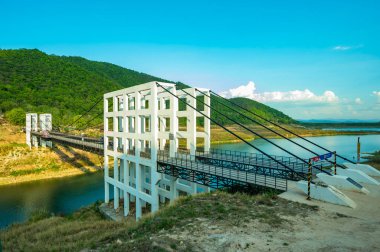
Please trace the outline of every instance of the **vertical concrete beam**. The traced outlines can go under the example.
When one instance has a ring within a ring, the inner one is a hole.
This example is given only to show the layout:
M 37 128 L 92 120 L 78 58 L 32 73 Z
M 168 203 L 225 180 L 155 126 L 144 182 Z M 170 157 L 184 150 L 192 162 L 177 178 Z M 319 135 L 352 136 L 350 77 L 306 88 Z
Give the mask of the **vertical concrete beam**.
M 175 96 L 177 92 L 176 91 L 175 87 L 173 87 L 172 89 L 171 87 L 171 92 L 175 95 L 170 95 L 169 101 L 170 107 L 170 115 L 171 113 L 170 120 L 170 133 L 171 137 L 170 142 L 170 157 L 175 157 L 175 153 L 177 152 L 178 144 L 177 134 L 178 130 L 178 119 L 177 115 L 178 107 L 178 100 Z
M 114 188 L 114 207 L 116 210 L 119 206 L 119 189 L 115 183 Z M 116 156 L 114 159 L 114 177 L 115 181 L 117 181 L 119 180 L 118 165 L 118 159 Z
M 142 200 L 140 198 L 136 198 L 136 214 L 135 212 L 136 216 L 136 220 L 139 220 L 142 216 Z
M 109 183 L 105 181 L 104 183 L 105 187 L 105 203 L 109 203 Z
M 204 151 L 209 151 L 210 149 L 211 130 L 211 124 L 209 119 L 205 117 L 204 118 L 204 129 L 205 133 L 204 146 Z M 204 103 L 206 104 L 204 110 L 204 114 L 206 114 L 209 118 L 211 115 L 211 110 L 209 106 L 211 106 L 210 92 L 208 91 L 207 91 L 205 96 L 204 97 Z M 207 104 L 208 106 L 206 106 Z
M 187 148 L 190 149 L 190 153 L 191 155 L 195 155 L 196 147 L 196 110 L 188 106 L 187 107 L 187 131 L 188 135 L 187 144 Z M 190 89 L 186 89 L 186 90 L 190 95 L 187 95 L 186 96 L 187 103 L 191 105 L 192 107 L 196 108 L 196 99 L 190 96 L 191 95 L 193 96 L 196 97 L 196 92 L 195 88 L 188 88 Z
M 125 189 L 124 192 L 124 216 L 128 216 L 130 210 L 129 207 L 130 202 L 129 199 L 129 194 Z
M 157 85 L 153 85 L 151 89 L 150 103 L 151 119 L 151 165 L 150 169 L 151 179 L 151 195 L 152 199 L 151 206 L 151 211 L 153 212 L 157 211 L 159 207 L 158 196 L 158 182 L 161 176 L 157 171 L 157 163 L 158 137 L 158 89 Z
M 31 114 L 29 113 L 27 114 L 26 115 L 26 125 L 25 129 L 26 135 L 26 143 L 30 148 L 32 147 L 31 136 L 31 119 L 32 121 Z
M 178 179 L 174 177 L 171 177 L 170 184 L 170 201 L 172 204 L 177 197 L 178 197 L 178 193 L 177 186 Z
M 136 197 L 136 219 L 137 219 L 141 218 L 142 214 L 142 203 L 140 198 L 141 188 L 142 190 L 141 182 L 142 178 L 141 169 L 140 165 L 137 165 L 136 163 L 136 179 L 135 181 L 137 194 Z

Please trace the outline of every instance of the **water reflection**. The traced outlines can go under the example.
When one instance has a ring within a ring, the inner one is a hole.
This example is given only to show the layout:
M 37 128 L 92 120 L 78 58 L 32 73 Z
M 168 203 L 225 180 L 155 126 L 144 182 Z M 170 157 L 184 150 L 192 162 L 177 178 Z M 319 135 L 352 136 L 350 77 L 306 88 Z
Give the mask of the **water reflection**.
M 68 214 L 78 209 L 83 206 L 89 205 L 97 200 L 104 200 L 104 194 L 103 173 L 99 172 L 94 174 L 65 178 L 27 183 L 16 185 L 0 187 L 0 229 L 12 223 L 19 222 L 26 220 L 31 213 L 39 209 L 43 209 L 56 214 Z M 356 146 L 357 136 L 328 136 L 324 137 L 312 137 L 313 141 L 333 151 L 336 150 L 342 155 L 351 159 L 356 156 Z M 372 152 L 380 149 L 380 135 L 369 135 L 365 136 L 361 136 L 362 152 Z M 272 141 L 304 158 L 310 157 L 312 154 L 282 139 L 272 139 Z M 263 140 L 259 139 L 252 141 L 254 145 L 270 154 L 287 156 L 289 155 L 272 146 Z M 249 152 L 254 152 L 252 148 L 242 143 L 215 145 L 212 147 L 217 148 Z M 325 152 L 309 145 L 309 147 L 321 154 Z M 300 139 L 292 139 L 300 143 L 305 143 Z M 113 196 L 112 191 L 109 196 Z
M 56 214 L 67 214 L 72 212 L 83 206 L 89 205 L 97 200 L 102 200 L 104 195 L 103 188 L 103 172 L 98 173 L 74 177 L 41 181 L 8 186 L 4 186 L 0 187 L 0 227 L 3 227 L 11 223 L 23 221 L 27 219 L 32 212 L 43 209 Z

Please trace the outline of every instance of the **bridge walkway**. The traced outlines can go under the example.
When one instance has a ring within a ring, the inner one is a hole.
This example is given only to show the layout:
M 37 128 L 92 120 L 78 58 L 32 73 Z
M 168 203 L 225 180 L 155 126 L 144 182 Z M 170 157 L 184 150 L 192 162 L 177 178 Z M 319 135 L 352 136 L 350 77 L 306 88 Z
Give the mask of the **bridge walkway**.
M 63 134 L 65 133 L 50 132 L 47 134 L 43 132 L 32 132 L 32 135 L 34 135 L 38 136 L 47 141 L 50 141 L 62 144 L 67 145 L 87 151 L 91 152 L 96 154 L 103 155 L 104 151 L 104 145 L 99 139 L 95 138 L 84 137 L 73 135 Z

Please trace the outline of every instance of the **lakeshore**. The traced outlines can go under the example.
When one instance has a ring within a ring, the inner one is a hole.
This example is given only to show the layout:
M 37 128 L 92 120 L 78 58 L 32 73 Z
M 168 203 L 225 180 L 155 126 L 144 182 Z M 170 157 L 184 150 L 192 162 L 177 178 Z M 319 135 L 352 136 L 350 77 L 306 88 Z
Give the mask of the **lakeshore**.
M 221 191 L 210 192 L 193 196 L 178 197 L 174 204 L 163 206 L 154 214 L 147 214 L 139 221 L 129 218 L 125 221 L 117 222 L 108 220 L 98 211 L 100 202 L 81 209 L 67 216 L 54 216 L 47 212 L 36 212 L 27 223 L 13 225 L 0 233 L 0 239 L 5 250 L 23 250 L 27 248 L 34 251 L 59 250 L 82 251 L 200 251 L 270 251 L 314 251 L 318 250 L 329 251 L 375 251 L 379 249 L 378 238 L 380 231 L 378 227 L 379 219 L 363 218 L 354 217 L 329 210 L 322 206 L 310 205 L 286 200 L 279 197 L 272 191 L 263 192 L 253 195 L 242 193 L 228 193 Z
M 35 181 L 73 176 L 96 172 L 102 169 L 102 157 L 98 157 L 97 155 L 73 148 L 56 145 L 53 149 L 47 148 L 34 148 L 30 149 L 25 143 L 25 133 L 21 132 L 21 127 L 14 126 L 6 123 L 0 124 L 0 186 Z
M 316 249 L 334 250 L 337 239 L 344 240 L 346 248 L 354 248 L 358 250 L 377 250 L 378 225 L 367 219 L 355 218 L 347 223 L 348 216 L 329 211 L 323 208 L 288 201 L 277 197 L 274 191 L 266 191 L 253 195 L 238 193 L 233 194 L 217 191 L 207 194 L 179 198 L 173 205 L 162 206 L 156 214 L 146 214 L 139 223 L 129 218 L 126 222 L 116 223 L 105 219 L 98 209 L 99 203 L 93 204 L 89 203 L 103 198 L 103 183 L 101 173 L 94 176 L 83 176 L 74 183 L 70 183 L 73 175 L 64 172 L 65 182 L 51 180 L 47 187 L 44 181 L 44 200 L 34 197 L 41 194 L 41 190 L 28 190 L 17 185 L 7 192 L 13 191 L 17 188 L 21 191 L 29 191 L 33 199 L 29 199 L 26 195 L 23 201 L 28 202 L 28 206 L 38 204 L 23 223 L 10 225 L 0 233 L 0 237 L 4 249 L 29 248 L 33 250 L 51 250 L 55 247 L 66 250 L 75 250 L 90 249 L 123 251 L 128 250 L 203 251 L 211 247 L 216 251 L 223 249 L 229 251 L 244 250 L 265 250 L 269 248 L 280 250 L 294 250 L 300 246 L 310 248 L 310 252 Z M 8 134 L 8 140 L 20 141 L 12 153 L 19 157 L 20 148 L 25 148 L 33 154 L 26 154 L 35 159 L 35 165 L 41 166 L 43 159 L 48 165 L 53 159 L 52 150 L 43 148 L 32 150 L 22 145 L 23 133 L 17 129 Z M 53 210 L 45 207 L 58 199 L 53 195 L 59 195 L 59 199 L 64 202 L 65 208 L 72 207 L 70 201 L 81 202 L 73 211 Z M 17 175 L 27 179 L 32 175 L 35 180 L 49 179 L 51 174 L 57 174 L 64 171 L 52 167 L 51 171 L 47 169 L 35 174 Z M 380 169 L 380 151 L 366 156 L 366 162 Z M 312 233 L 323 236 L 324 244 L 312 239 Z M 75 166 L 66 170 L 74 170 L 80 174 L 90 173 L 91 171 L 82 170 Z M 94 177 L 91 188 L 85 189 L 88 177 Z M 72 198 L 79 190 L 81 198 Z M 356 236 L 352 237 L 349 230 L 355 230 Z M 374 231 L 370 234 L 366 233 L 367 227 Z M 99 234 L 99 228 L 109 231 Z M 264 141 L 257 139 L 257 145 Z M 97 197 L 91 194 L 97 190 Z M 4 134 L 1 139 L 4 147 Z M 46 178 L 38 177 L 45 174 Z M 72 237 L 73 233 L 80 235 Z M 89 206 L 76 210 L 85 205 Z M 40 159 L 36 158 L 40 154 Z
M 81 175 L 96 172 L 102 169 L 102 161 L 103 157 L 77 149 L 56 145 L 53 149 L 45 148 L 34 148 L 30 149 L 25 143 L 25 136 L 20 127 L 14 126 L 2 121 L 0 128 L 0 186 L 42 180 Z M 283 126 L 303 137 L 331 136 L 344 135 L 362 135 L 379 134 L 379 132 L 373 131 L 366 132 L 360 131 L 356 132 L 350 131 L 334 131 L 308 128 L 304 126 L 294 125 Z M 241 143 L 241 141 L 222 129 L 212 125 L 211 132 L 211 144 L 214 145 L 237 143 Z M 252 138 L 252 133 L 242 130 L 237 125 L 226 126 L 230 131 L 237 132 L 245 141 L 255 141 L 261 138 Z M 264 137 L 272 139 L 280 139 L 280 137 L 268 131 L 253 125 L 247 125 L 255 132 Z M 102 132 L 99 130 L 93 130 L 86 132 L 87 135 L 96 136 L 100 136 Z M 295 136 L 284 131 L 279 132 L 289 138 L 294 138 Z

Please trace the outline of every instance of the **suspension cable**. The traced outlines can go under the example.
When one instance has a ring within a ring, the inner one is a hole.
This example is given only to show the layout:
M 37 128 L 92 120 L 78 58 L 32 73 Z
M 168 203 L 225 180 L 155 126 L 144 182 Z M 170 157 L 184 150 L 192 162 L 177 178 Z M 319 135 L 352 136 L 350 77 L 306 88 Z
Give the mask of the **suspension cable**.
M 288 138 L 282 134 L 276 131 L 271 129 L 263 124 L 249 117 L 235 109 L 215 99 L 216 102 L 228 108 L 242 116 L 255 123 L 277 135 L 280 136 L 285 139 L 302 148 L 315 155 L 319 156 L 319 154 L 300 144 Z M 200 90 L 196 88 L 199 92 L 208 97 L 210 98 L 212 97 L 208 95 Z M 335 163 L 329 160 L 325 160 L 332 164 Z M 341 167 L 343 166 L 339 165 L 337 165 Z
M 303 137 L 298 134 L 291 131 L 282 126 L 263 117 L 258 114 L 251 111 L 232 101 L 223 97 L 211 90 L 209 91 L 212 93 L 216 96 L 223 99 L 232 104 L 247 112 L 256 116 L 261 119 L 278 127 L 287 132 L 292 134 L 305 141 L 326 151 L 331 153 L 332 151 L 327 149 L 320 145 Z M 355 163 L 354 162 L 338 154 L 335 154 L 342 159 L 347 161 L 351 163 Z
M 91 118 L 87 121 L 86 122 L 84 126 L 85 127 L 79 128 L 81 129 L 76 129 L 68 130 L 68 132 L 76 130 L 81 131 L 82 131 L 88 128 L 88 127 L 90 123 L 101 115 L 102 115 L 103 111 L 101 111 L 101 112 L 97 114 Z M 92 125 L 91 127 L 93 127 Z
M 99 104 L 101 100 L 102 102 L 103 98 L 102 96 L 101 99 L 100 99 L 94 104 L 92 104 L 94 105 L 89 108 L 91 109 L 89 109 L 83 114 L 73 122 L 69 125 L 66 127 L 70 127 L 71 126 L 78 121 L 84 116 L 90 112 L 94 107 L 95 109 L 95 106 Z
M 298 172 L 294 170 L 285 164 L 284 164 L 271 156 L 265 152 L 256 147 L 235 133 L 225 127 L 219 123 L 215 120 L 205 114 L 201 111 L 197 110 L 196 108 L 189 104 L 185 101 L 179 98 L 179 97 L 157 82 L 156 81 L 156 85 L 158 85 L 162 88 L 167 92 L 178 99 L 180 101 L 194 110 L 201 114 L 208 119 L 222 128 L 229 133 L 233 135 L 248 145 L 261 153 L 278 164 L 293 172 L 299 176 L 303 178 L 305 178 L 304 174 Z M 181 91 L 187 92 L 182 89 Z
M 287 150 L 268 139 L 258 133 L 255 132 L 250 129 L 242 124 L 231 118 L 225 115 L 217 110 L 214 109 L 213 111 L 214 111 L 228 119 L 248 131 L 263 139 L 273 145 L 285 152 L 298 159 L 302 161 L 303 163 L 308 164 L 308 162 L 300 157 Z M 321 169 L 316 166 L 312 166 L 315 168 L 327 174 L 331 175 L 331 174 Z M 196 99 L 196 97 L 195 97 L 184 90 L 180 90 L 182 91 L 193 98 Z M 199 101 L 203 104 L 211 109 L 211 106 L 207 104 L 202 101 Z

